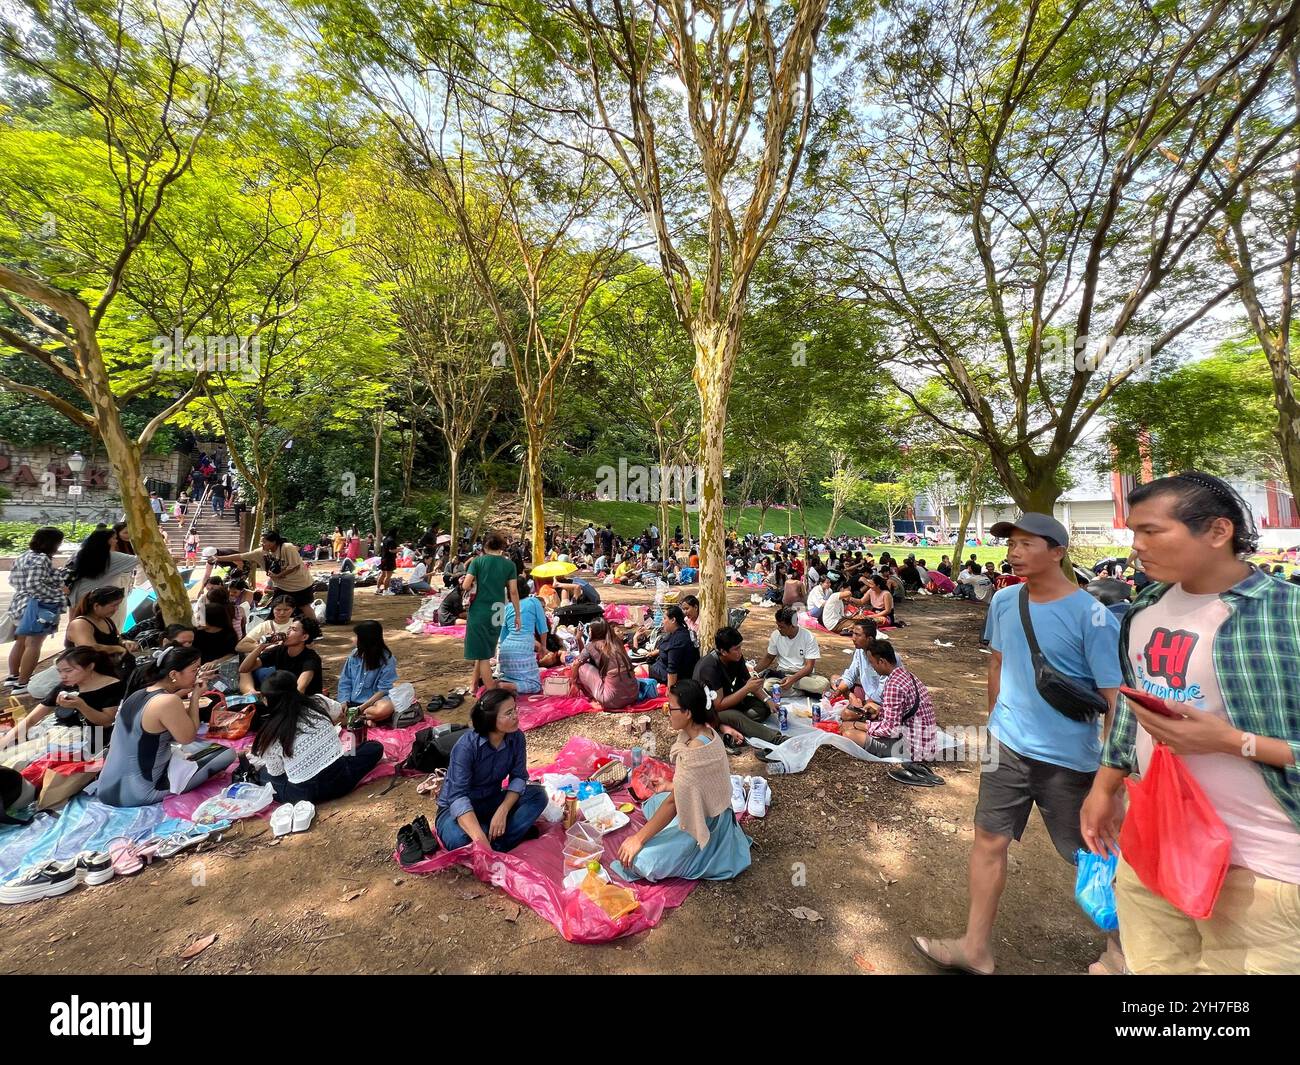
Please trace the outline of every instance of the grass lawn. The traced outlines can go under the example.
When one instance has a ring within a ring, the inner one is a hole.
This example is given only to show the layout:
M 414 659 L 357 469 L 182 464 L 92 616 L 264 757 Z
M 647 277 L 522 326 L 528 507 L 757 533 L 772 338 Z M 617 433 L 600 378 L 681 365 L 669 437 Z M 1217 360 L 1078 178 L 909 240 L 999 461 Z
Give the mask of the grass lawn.
M 603 525 L 608 520 L 617 534 L 626 538 L 638 536 L 649 525 L 659 521 L 659 507 L 650 504 L 622 501 L 561 500 L 553 497 L 546 500 L 547 522 L 565 525 L 573 533 L 590 521 Z M 768 532 L 780 535 L 801 535 L 800 515 L 797 511 L 769 509 L 760 525 L 761 507 L 745 508 L 738 523 L 742 534 Z M 809 533 L 815 537 L 824 534 L 830 518 L 830 506 L 806 506 L 804 514 Z M 836 535 L 859 536 L 878 536 L 878 531 L 842 515 L 836 526 Z M 473 521 L 482 502 L 482 497 L 465 497 L 461 503 Z M 680 506 L 669 509 L 669 536 L 681 520 Z M 692 513 L 689 518 L 693 534 L 698 534 L 698 514 Z M 736 508 L 730 506 L 727 511 L 728 527 L 735 522 Z

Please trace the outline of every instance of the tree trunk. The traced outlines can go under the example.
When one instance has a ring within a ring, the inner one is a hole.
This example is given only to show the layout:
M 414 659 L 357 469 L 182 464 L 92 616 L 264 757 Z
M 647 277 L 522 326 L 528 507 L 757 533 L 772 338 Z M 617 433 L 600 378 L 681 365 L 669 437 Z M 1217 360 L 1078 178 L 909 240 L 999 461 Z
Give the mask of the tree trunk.
M 449 475 L 448 479 L 450 520 L 453 539 L 453 546 L 459 543 L 459 464 L 460 450 L 448 442 L 449 462 Z
M 659 466 L 658 489 L 658 503 L 661 546 L 659 550 L 661 558 L 665 555 L 664 545 L 669 542 L 668 519 L 670 502 L 668 498 L 671 481 L 668 469 L 668 454 L 661 428 L 656 424 L 655 431 Z M 685 486 L 679 483 L 682 499 L 685 498 Z
M 155 590 L 165 620 L 168 624 L 188 622 L 193 614 L 187 591 L 151 508 L 141 469 L 139 445 L 127 436 L 121 424 L 105 373 L 99 389 L 92 389 L 91 402 L 105 451 L 118 483 L 123 509 L 133 544 L 147 578 Z M 102 367 L 101 360 L 87 360 L 92 367 L 92 378 L 100 376 L 94 372 L 94 367 Z
M 1286 337 L 1275 337 L 1271 343 L 1262 343 L 1273 381 L 1275 402 L 1278 412 L 1278 423 L 1274 432 L 1285 469 L 1288 482 L 1296 506 L 1300 508 L 1300 405 L 1291 378 L 1289 343 Z
M 699 639 L 701 647 L 712 647 L 715 632 L 727 624 L 727 604 L 724 497 L 724 462 L 725 428 L 730 383 L 729 374 L 725 374 L 727 342 L 724 328 L 715 328 L 707 341 L 698 335 L 695 339 L 696 359 L 694 378 L 699 396 L 701 410 L 699 456 L 701 478 L 699 519 L 700 589 Z
M 971 474 L 966 498 L 962 504 L 956 542 L 956 562 L 960 563 L 961 553 L 964 548 L 967 531 L 977 503 L 978 482 L 983 470 L 984 457 L 976 458 Z M 946 528 L 946 518 L 944 524 Z
M 528 498 L 531 531 L 532 559 L 534 564 L 539 564 L 545 557 L 545 519 L 543 485 L 543 450 L 544 440 L 534 427 L 534 419 L 530 417 L 528 421 L 528 445 L 527 456 Z
M 380 481 L 381 455 L 383 424 L 383 412 L 382 407 L 376 414 L 374 422 L 373 482 L 372 487 L 372 514 L 376 547 L 378 549 L 382 540 L 382 528 L 380 514 Z

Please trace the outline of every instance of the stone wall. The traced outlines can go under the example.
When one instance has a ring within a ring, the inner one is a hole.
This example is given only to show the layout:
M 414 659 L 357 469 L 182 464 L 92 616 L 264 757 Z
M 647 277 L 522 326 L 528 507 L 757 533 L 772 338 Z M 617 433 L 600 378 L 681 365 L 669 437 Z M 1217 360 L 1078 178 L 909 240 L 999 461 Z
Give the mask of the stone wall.
M 67 491 L 76 482 L 66 463 L 69 451 L 44 446 L 31 448 L 19 447 L 0 439 L 0 485 L 9 495 L 0 507 L 0 521 L 72 522 L 73 500 Z M 101 453 L 89 454 L 80 479 L 83 489 L 76 510 L 77 521 L 110 522 L 121 519 L 120 493 L 109 463 Z M 185 458 L 179 453 L 145 456 L 142 464 L 146 484 L 166 498 L 174 498 Z

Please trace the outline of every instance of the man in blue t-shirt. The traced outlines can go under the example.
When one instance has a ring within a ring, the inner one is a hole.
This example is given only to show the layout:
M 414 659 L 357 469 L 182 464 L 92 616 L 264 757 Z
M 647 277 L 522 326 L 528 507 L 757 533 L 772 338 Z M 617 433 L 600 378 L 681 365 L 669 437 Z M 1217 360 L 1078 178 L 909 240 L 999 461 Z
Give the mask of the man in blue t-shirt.
M 1122 677 L 1118 649 L 1119 624 L 1113 613 L 1084 590 L 1061 569 L 1069 538 L 1065 527 L 1048 515 L 1026 513 L 1014 522 L 1001 522 L 991 527 L 993 536 L 1008 538 L 1008 558 L 1015 574 L 1026 581 L 999 591 L 991 600 L 986 630 L 992 652 L 988 678 L 989 727 L 993 757 L 981 768 L 980 789 L 975 816 L 975 840 L 970 859 L 970 898 L 966 933 L 961 939 L 941 940 L 913 937 L 916 947 L 939 966 L 984 974 L 994 971 L 992 936 L 998 903 L 1005 885 L 1010 842 L 1020 839 L 1035 804 L 1061 857 L 1073 864 L 1076 851 L 1085 846 L 1080 831 L 1080 811 L 1099 766 L 1104 731 L 1108 731 Z M 1031 624 L 1042 654 L 1050 665 L 1080 686 L 1099 691 L 1109 709 L 1104 715 L 1077 722 L 1047 702 L 1038 692 L 1030 647 L 1021 618 L 1020 597 L 1027 594 Z M 1118 955 L 1117 942 L 1108 954 Z

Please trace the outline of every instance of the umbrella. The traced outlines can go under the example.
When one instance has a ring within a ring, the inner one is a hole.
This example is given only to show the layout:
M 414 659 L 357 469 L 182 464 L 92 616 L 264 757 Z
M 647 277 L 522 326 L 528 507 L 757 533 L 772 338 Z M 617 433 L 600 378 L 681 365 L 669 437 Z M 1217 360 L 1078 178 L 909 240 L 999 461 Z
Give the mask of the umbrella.
M 436 545 L 440 545 L 449 544 L 451 541 L 451 536 L 448 534 L 440 534 L 436 540 Z
M 544 563 L 531 569 L 531 576 L 545 579 L 566 576 L 577 571 L 577 566 L 570 562 L 553 561 Z

